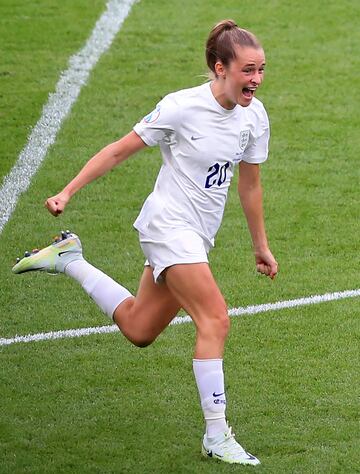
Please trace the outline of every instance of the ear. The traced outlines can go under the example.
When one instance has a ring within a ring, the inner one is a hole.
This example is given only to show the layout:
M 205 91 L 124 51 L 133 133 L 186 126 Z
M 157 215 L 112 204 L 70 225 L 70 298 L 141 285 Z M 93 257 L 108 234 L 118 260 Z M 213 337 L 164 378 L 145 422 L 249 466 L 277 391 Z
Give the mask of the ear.
M 214 69 L 215 67 L 215 73 L 217 77 L 220 77 L 225 78 L 225 68 L 222 62 L 221 61 L 217 61 L 215 64 Z

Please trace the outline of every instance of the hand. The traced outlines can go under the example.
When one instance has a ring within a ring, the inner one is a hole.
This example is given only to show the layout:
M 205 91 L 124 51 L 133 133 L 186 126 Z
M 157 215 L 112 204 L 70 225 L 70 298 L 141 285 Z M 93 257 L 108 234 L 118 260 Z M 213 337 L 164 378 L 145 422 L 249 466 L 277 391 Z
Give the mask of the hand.
M 70 199 L 70 197 L 67 193 L 61 192 L 60 193 L 54 196 L 47 199 L 45 203 L 45 206 L 52 215 L 56 217 L 62 213 Z
M 264 249 L 266 250 L 255 251 L 255 257 L 257 272 L 268 276 L 272 279 L 274 279 L 278 272 L 278 264 L 271 252 L 270 249 Z

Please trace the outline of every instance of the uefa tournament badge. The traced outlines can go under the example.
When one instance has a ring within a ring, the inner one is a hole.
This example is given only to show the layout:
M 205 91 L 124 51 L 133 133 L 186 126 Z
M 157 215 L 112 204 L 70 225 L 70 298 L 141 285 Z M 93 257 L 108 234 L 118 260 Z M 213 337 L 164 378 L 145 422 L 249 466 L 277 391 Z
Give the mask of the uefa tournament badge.
M 142 121 L 148 124 L 153 123 L 159 118 L 160 114 L 160 105 L 156 105 L 158 106 L 150 113 L 144 117 Z

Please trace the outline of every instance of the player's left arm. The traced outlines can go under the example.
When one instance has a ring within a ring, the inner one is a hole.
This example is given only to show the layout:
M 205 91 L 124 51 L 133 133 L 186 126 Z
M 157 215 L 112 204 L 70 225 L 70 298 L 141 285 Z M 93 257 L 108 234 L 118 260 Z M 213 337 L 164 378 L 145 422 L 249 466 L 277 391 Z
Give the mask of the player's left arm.
M 278 271 L 278 265 L 269 248 L 265 229 L 263 208 L 262 189 L 260 174 L 260 164 L 252 164 L 242 161 L 239 165 L 239 173 L 238 190 L 241 203 L 252 239 L 257 271 L 268 276 L 273 279 L 276 275 Z

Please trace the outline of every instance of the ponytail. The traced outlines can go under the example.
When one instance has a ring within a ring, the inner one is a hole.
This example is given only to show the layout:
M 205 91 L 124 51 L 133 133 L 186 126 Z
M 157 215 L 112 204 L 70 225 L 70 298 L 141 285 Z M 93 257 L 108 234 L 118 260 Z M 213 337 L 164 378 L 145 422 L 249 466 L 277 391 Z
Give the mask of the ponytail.
M 228 66 L 230 62 L 236 58 L 236 46 L 245 47 L 252 47 L 256 49 L 262 48 L 260 43 L 253 33 L 241 28 L 231 19 L 227 19 L 216 24 L 210 33 L 206 43 L 206 60 L 209 68 L 216 76 L 215 69 L 215 65 L 217 61 L 221 61 L 226 66 Z

